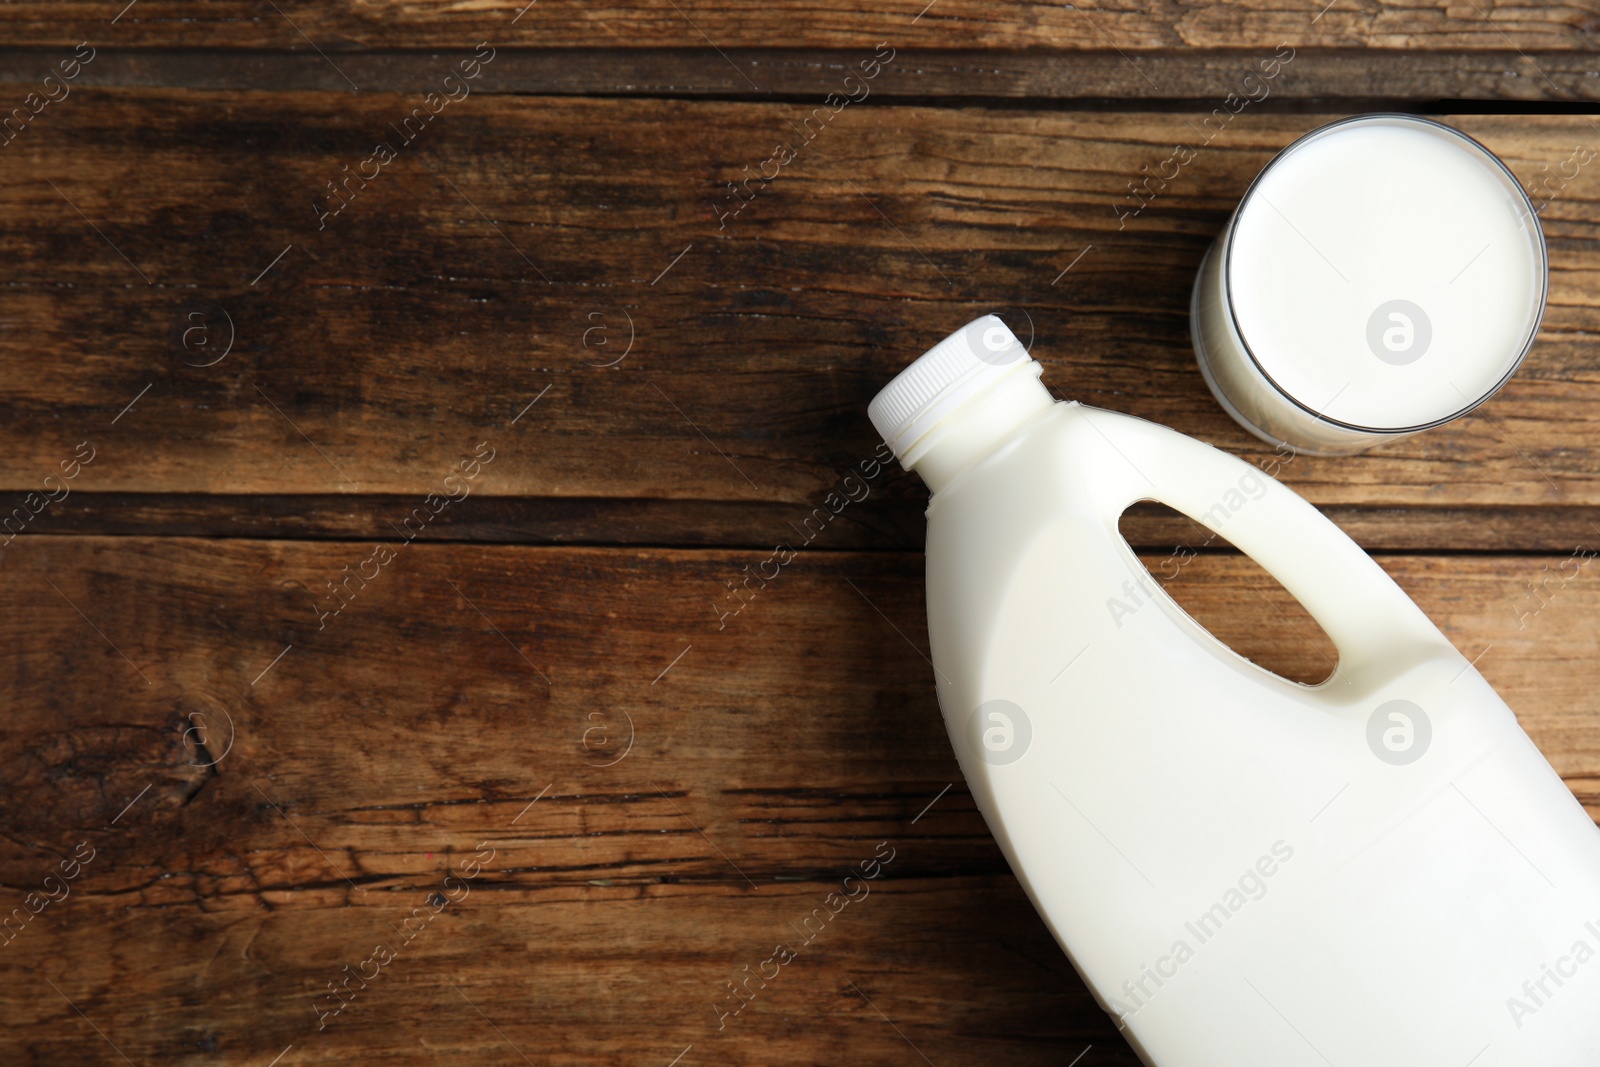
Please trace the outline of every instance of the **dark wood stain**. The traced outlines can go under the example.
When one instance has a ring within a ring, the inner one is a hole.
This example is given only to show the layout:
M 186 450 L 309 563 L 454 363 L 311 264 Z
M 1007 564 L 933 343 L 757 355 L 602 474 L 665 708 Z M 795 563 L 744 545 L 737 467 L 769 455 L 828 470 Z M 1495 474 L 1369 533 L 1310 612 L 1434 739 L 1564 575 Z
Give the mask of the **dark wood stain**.
M 1032 342 L 1056 393 L 1158 420 L 1269 466 L 1365 544 L 1494 684 L 1591 814 L 1600 815 L 1600 701 L 1592 684 L 1600 606 L 1592 565 L 1553 585 L 1575 548 L 1600 541 L 1600 312 L 1595 174 L 1566 178 L 1542 213 L 1552 257 L 1551 309 L 1525 369 L 1479 416 L 1357 458 L 1277 460 L 1216 408 L 1192 362 L 1186 312 L 1195 265 L 1249 180 L 1280 147 L 1328 118 L 1378 102 L 1451 116 L 1534 186 L 1598 133 L 1581 114 L 1473 114 L 1592 98 L 1595 18 L 1576 7 L 1527 7 L 1479 19 L 1457 5 L 1188 4 L 892 3 L 537 4 L 335 3 L 23 2 L 0 10 L 0 116 L 84 39 L 101 50 L 69 94 L 0 146 L 0 510 L 23 531 L 0 547 L 0 690 L 9 696 L 0 736 L 0 1061 L 19 1064 L 436 1062 L 705 1064 L 968 1063 L 1136 1064 L 1027 902 L 960 780 L 925 662 L 920 483 L 874 458 L 866 401 L 905 362 L 973 315 L 999 308 Z M 1295 603 L 1183 519 L 1145 505 L 1122 526 L 1154 573 L 1186 545 L 1171 592 L 1239 653 L 1294 678 L 1325 675 L 1329 653 Z M 1285 43 L 1299 50 L 1266 103 L 1240 114 L 1148 209 L 1118 225 L 1128 180 L 1184 141 L 1252 63 Z M 744 182 L 883 41 L 898 50 L 863 101 L 834 115 L 773 182 Z M 742 602 L 729 589 L 851 474 L 871 487 L 772 581 Z M 481 40 L 499 49 L 474 88 L 408 139 L 397 126 Z M 880 849 L 894 851 L 870 891 L 813 932 L 829 894 Z M 384 142 L 397 151 L 372 177 L 331 192 Z M 42 504 L 44 479 L 78 457 L 66 498 Z M 799 951 L 774 979 L 749 980 L 781 943 Z

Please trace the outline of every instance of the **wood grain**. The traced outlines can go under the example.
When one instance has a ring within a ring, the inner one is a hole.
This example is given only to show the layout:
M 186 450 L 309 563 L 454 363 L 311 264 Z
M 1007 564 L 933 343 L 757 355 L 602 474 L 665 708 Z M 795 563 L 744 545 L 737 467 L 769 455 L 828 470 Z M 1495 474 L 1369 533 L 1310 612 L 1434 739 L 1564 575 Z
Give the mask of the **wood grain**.
M 1279 43 L 1406 50 L 1480 49 L 1593 50 L 1600 16 L 1591 2 L 1506 8 L 1486 3 L 1457 4 L 1434 0 L 1414 4 L 1255 0 L 1234 4 L 1197 4 L 1171 0 L 1101 0 L 1092 4 L 967 0 L 895 0 L 869 8 L 841 2 L 803 4 L 731 0 L 685 4 L 659 1 L 589 4 L 571 0 L 481 0 L 469 5 L 447 0 L 289 0 L 265 7 L 245 0 L 137 0 L 136 5 L 102 0 L 20 0 L 4 7 L 6 40 L 19 45 L 74 44 L 87 37 L 132 45 L 319 48 L 325 51 L 378 47 L 420 48 L 471 45 L 488 37 L 508 45 L 643 47 L 867 47 L 885 38 L 922 47 L 1081 50 L 1273 46 Z
M 500 456 L 474 490 L 483 497 L 744 502 L 809 509 L 878 446 L 863 409 L 883 381 L 950 328 L 1000 307 L 1032 342 L 1057 393 L 1162 421 L 1268 466 L 1319 505 L 1359 509 L 1585 509 L 1600 505 L 1600 386 L 1594 349 L 1597 179 L 1591 167 L 1560 188 L 1543 211 L 1552 257 L 1552 300 L 1540 340 L 1518 378 L 1477 416 L 1355 459 L 1277 461 L 1231 422 L 1206 392 L 1190 353 L 1186 308 L 1196 262 L 1246 184 L 1274 152 L 1325 116 L 1241 113 L 1152 206 L 1120 228 L 1115 208 L 1131 177 L 1193 133 L 1188 116 L 887 107 L 844 109 L 734 218 L 729 188 L 812 112 L 787 104 L 470 97 L 448 109 L 319 231 L 325 184 L 365 158 L 417 101 L 412 96 L 82 90 L 45 113 L 0 155 L 0 207 L 12 222 L 0 238 L 0 481 L 17 506 L 83 440 L 98 451 L 72 488 L 85 493 L 422 497 L 481 441 Z M 1584 119 L 1546 116 L 1459 119 L 1531 181 L 1596 134 Z M 205 367 L 223 341 L 225 320 L 234 334 L 226 359 Z
M 769 548 L 773 534 L 806 517 L 789 504 L 728 501 L 484 496 L 480 493 L 436 515 L 423 535 L 427 541 L 477 541 L 514 544 L 603 544 Z M 391 522 L 415 508 L 417 499 L 397 496 L 85 493 L 78 491 L 40 513 L 26 529 L 33 534 L 89 534 L 342 540 L 392 536 Z M 1476 508 L 1358 507 L 1323 507 L 1323 512 L 1361 545 L 1376 551 L 1570 552 L 1576 546 L 1600 541 L 1600 508 L 1538 507 Z M 921 549 L 925 532 L 923 488 L 914 476 L 899 471 L 883 475 L 881 487 L 831 521 L 816 542 L 827 549 Z M 1136 547 L 1205 549 L 1215 541 L 1208 530 L 1162 506 L 1145 503 L 1131 507 L 1122 520 L 1122 534 Z
M 1163 106 L 1204 113 L 1238 89 L 1242 75 L 1255 67 L 1265 50 L 1239 47 L 1139 51 L 1136 64 L 1125 51 L 1072 51 L 1068 62 L 1060 51 L 1036 48 L 1009 50 L 904 46 L 871 84 L 870 101 L 980 103 L 998 100 L 1071 101 L 1084 111 Z M 656 97 L 714 96 L 806 102 L 839 90 L 842 76 L 873 51 L 874 40 L 854 48 L 561 47 L 503 47 L 479 81 L 479 93 Z M 1419 51 L 1369 47 L 1309 47 L 1303 44 L 1260 105 L 1264 111 L 1317 100 L 1326 110 L 1449 110 L 1444 101 L 1494 101 L 1477 106 L 1506 107 L 1516 103 L 1593 101 L 1600 92 L 1591 51 L 1491 50 Z M 348 92 L 353 82 L 365 93 L 427 90 L 440 55 L 401 47 L 338 53 L 335 65 L 314 51 L 259 48 L 102 47 L 80 77 L 81 86 Z M 0 42 L 0 81 L 26 89 L 49 69 L 52 55 L 37 48 L 7 48 Z
M 719 631 L 713 598 L 755 555 L 747 551 L 407 545 L 320 630 L 307 590 L 371 554 L 371 544 L 41 536 L 6 563 L 15 610 L 0 620 L 0 680 L 14 700 L 0 731 L 0 904 L 13 909 L 84 840 L 96 851 L 70 889 L 0 948 L 8 1063 L 123 1063 L 76 1009 L 135 1063 L 267 1063 L 290 1044 L 294 1063 L 471 1056 L 568 1064 L 606 1060 L 665 1064 L 692 1044 L 684 1063 L 790 1064 L 917 1059 L 907 1040 L 935 1063 L 1058 1063 L 1093 1043 L 1092 1064 L 1135 1064 L 1027 905 L 963 788 L 934 703 L 922 618 L 920 555 L 808 552 Z M 1563 558 L 1391 556 L 1383 564 L 1496 686 L 1593 815 L 1600 816 L 1600 700 L 1591 683 L 1600 630 L 1600 587 L 1589 563 L 1567 584 L 1550 584 Z M 1324 666 L 1294 626 L 1264 627 L 1263 589 L 1240 558 L 1212 554 L 1185 563 L 1169 589 L 1243 653 L 1291 672 Z M 895 853 L 867 898 L 846 909 L 741 1015 L 717 1025 L 728 982 L 755 968 L 882 841 Z M 485 841 L 494 857 L 416 934 L 366 991 L 318 1031 L 317 995 L 432 900 Z M 1528 582 L 1542 588 L 1543 609 L 1529 613 Z
M 934 700 L 923 616 L 921 482 L 877 459 L 865 403 L 910 358 L 972 316 L 998 308 L 1031 342 L 1056 393 L 1165 422 L 1274 470 L 1367 546 L 1501 692 L 1590 815 L 1600 818 L 1600 584 L 1570 553 L 1600 540 L 1599 177 L 1552 178 L 1577 145 L 1600 145 L 1594 116 L 1456 116 L 1545 198 L 1553 285 L 1543 334 L 1517 381 L 1473 418 L 1358 458 L 1273 457 L 1217 409 L 1192 363 L 1186 317 L 1194 267 L 1252 176 L 1282 146 L 1328 118 L 1362 109 L 1481 110 L 1597 97 L 1595 4 L 1189 2 L 809 4 L 475 0 L 22 0 L 0 5 L 0 118 L 81 41 L 98 50 L 72 87 L 0 146 L 0 691 L 0 1008 L 4 1064 L 657 1064 L 990 1063 L 1136 1067 L 1020 890 L 963 785 Z M 1179 603 L 1250 660 L 1301 681 L 1329 673 L 1332 646 L 1282 587 L 1178 515 L 1140 505 L 1122 528 Z M 1129 188 L 1282 47 L 1295 57 L 1142 214 L 1118 223 Z M 729 590 L 777 541 L 808 547 L 748 603 Z M 423 116 L 479 41 L 496 49 L 465 98 Z M 869 894 L 814 931 L 846 876 L 887 851 Z M 880 45 L 893 49 L 858 104 L 823 105 Z M 868 491 L 812 536 L 824 498 L 850 475 Z M 397 147 L 393 162 L 329 200 L 382 141 Z M 744 184 L 782 141 L 801 146 L 774 181 Z M 382 945 L 400 946 L 376 974 L 331 993 Z M 748 981 L 781 942 L 801 950 L 773 979 Z

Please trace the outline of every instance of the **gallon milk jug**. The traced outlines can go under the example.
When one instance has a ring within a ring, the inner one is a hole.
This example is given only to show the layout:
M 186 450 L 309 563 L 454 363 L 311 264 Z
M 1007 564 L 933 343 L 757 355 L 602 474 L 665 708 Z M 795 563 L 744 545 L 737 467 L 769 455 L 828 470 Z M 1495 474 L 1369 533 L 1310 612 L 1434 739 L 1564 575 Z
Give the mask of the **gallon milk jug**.
M 905 370 L 871 403 L 871 419 L 902 462 L 928 484 L 927 597 L 932 658 L 940 708 L 971 792 L 1020 882 L 1097 1000 L 1150 1067 L 1593 1067 L 1600 1064 L 1600 832 L 1480 674 L 1364 552 L 1308 503 L 1249 464 L 1162 426 L 1049 396 L 1036 364 L 1000 320 L 990 315 L 951 335 Z M 1159 500 L 1222 535 L 1276 577 L 1314 616 L 1339 649 L 1336 673 L 1316 686 L 1293 683 L 1248 662 L 1202 628 L 1159 588 L 1117 530 L 1122 511 L 1138 500 Z

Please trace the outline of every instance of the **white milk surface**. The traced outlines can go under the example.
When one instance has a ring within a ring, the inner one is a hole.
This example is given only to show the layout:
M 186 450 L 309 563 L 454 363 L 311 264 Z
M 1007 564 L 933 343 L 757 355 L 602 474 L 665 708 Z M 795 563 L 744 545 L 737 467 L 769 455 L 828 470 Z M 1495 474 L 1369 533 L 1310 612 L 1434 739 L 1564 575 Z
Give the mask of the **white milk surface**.
M 1378 120 L 1334 128 L 1292 149 L 1265 172 L 1239 209 L 1228 260 L 1228 281 L 1239 331 L 1265 373 L 1300 404 L 1340 422 L 1365 428 L 1398 429 L 1424 425 L 1458 413 L 1495 387 L 1518 359 L 1537 321 L 1543 270 L 1536 220 L 1528 218 L 1522 192 L 1487 154 L 1447 130 L 1403 120 Z

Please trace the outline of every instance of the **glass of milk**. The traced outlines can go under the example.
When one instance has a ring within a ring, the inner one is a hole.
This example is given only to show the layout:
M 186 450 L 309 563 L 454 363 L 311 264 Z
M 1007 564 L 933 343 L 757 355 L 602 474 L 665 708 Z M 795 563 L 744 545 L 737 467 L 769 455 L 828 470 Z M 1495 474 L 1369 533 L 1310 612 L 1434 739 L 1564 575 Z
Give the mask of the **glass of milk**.
M 1455 419 L 1489 399 L 1516 371 L 1537 333 L 1546 302 L 1548 271 L 1546 244 L 1532 203 L 1506 165 L 1478 142 L 1449 126 L 1411 115 L 1375 114 L 1338 121 L 1313 131 L 1281 151 L 1252 183 L 1224 231 L 1204 257 L 1193 291 L 1191 329 L 1200 368 L 1212 393 L 1235 419 L 1262 439 L 1319 455 L 1360 451 Z

